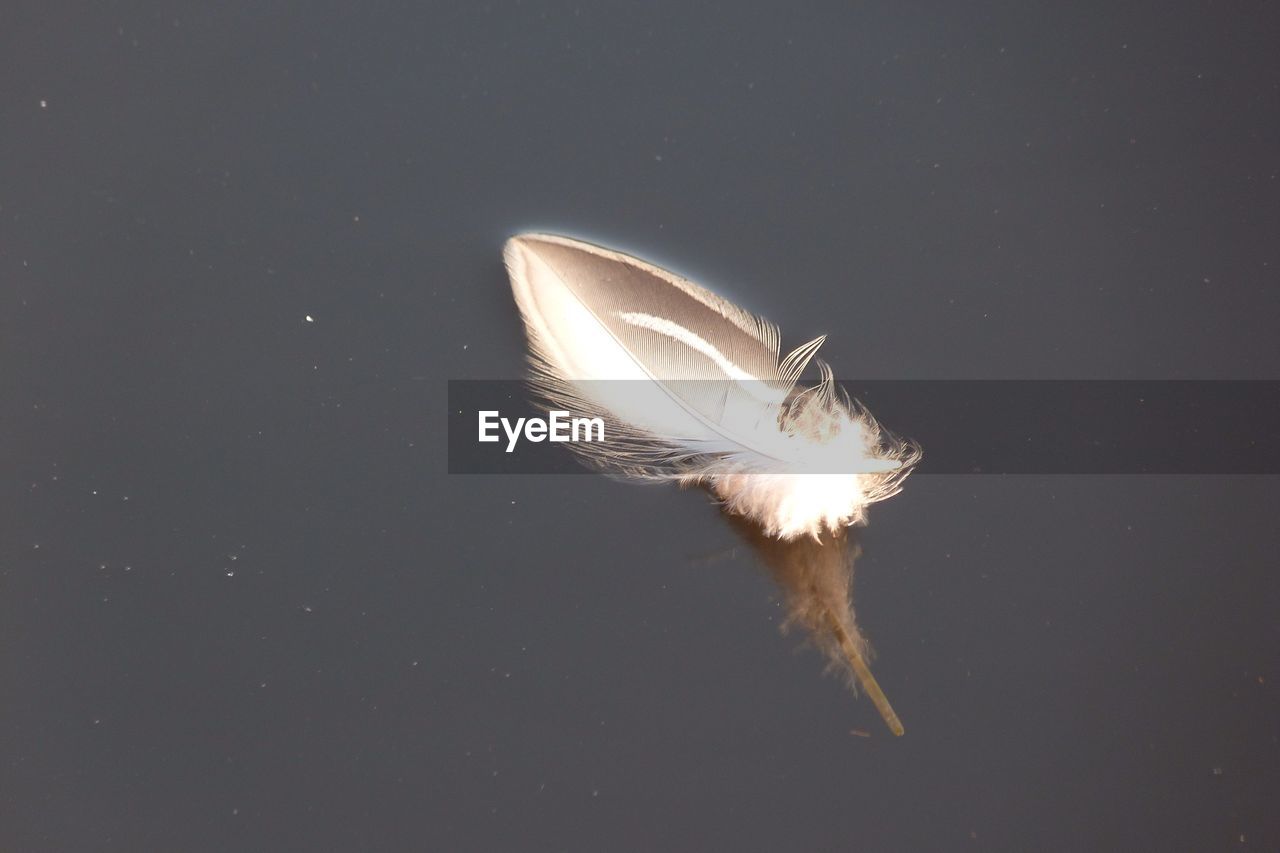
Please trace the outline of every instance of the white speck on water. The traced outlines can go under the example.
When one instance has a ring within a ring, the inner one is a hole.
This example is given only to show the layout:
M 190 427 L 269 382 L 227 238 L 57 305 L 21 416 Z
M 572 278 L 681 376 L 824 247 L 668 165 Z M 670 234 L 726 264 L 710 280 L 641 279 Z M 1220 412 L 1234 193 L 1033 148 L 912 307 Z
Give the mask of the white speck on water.
M 308 314 L 309 315 L 305 315 L 305 320 L 307 323 L 311 323 L 315 322 L 313 316 Z
M 48 105 L 47 100 L 42 99 L 38 102 L 41 109 L 47 109 Z

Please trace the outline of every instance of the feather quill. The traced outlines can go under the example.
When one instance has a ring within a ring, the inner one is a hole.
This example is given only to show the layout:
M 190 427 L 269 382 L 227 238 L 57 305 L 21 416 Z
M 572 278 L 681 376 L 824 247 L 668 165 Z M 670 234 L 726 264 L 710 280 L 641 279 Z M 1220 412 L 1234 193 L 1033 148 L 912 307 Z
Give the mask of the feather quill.
M 829 366 L 814 357 L 826 336 L 817 337 L 781 357 L 779 328 L 694 283 L 631 256 L 577 240 L 548 234 L 522 234 L 508 240 L 504 254 L 515 298 L 526 328 L 533 367 L 532 384 L 548 406 L 603 420 L 607 442 L 569 445 L 597 469 L 632 477 L 703 485 L 722 501 L 727 510 L 757 523 L 768 534 L 785 540 L 840 530 L 864 522 L 868 505 L 896 494 L 920 454 L 917 448 L 884 432 L 868 412 L 840 390 Z M 809 388 L 797 384 L 810 362 L 816 363 L 821 381 Z
M 860 549 L 848 530 L 837 534 L 824 531 L 820 538 L 802 537 L 787 541 L 765 535 L 758 527 L 735 516 L 730 516 L 730 523 L 760 557 L 785 595 L 788 615 L 782 630 L 798 625 L 808 630 L 815 646 L 827 656 L 833 668 L 847 672 L 852 684 L 860 684 L 894 735 L 902 736 L 904 727 L 869 668 L 868 661 L 872 655 L 870 646 L 858 628 L 852 601 L 854 562 Z

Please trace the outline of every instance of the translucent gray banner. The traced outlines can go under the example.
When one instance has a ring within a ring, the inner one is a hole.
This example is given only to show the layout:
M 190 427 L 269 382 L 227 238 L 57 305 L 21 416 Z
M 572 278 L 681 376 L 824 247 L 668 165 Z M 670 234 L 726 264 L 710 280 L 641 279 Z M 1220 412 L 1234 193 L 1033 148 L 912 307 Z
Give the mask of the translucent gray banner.
M 916 472 L 943 474 L 1280 474 L 1280 381 L 917 380 L 841 381 L 844 391 L 869 411 L 884 429 L 919 446 L 924 454 Z M 448 471 L 459 474 L 590 473 L 566 446 L 570 441 L 582 441 L 590 412 L 569 409 L 553 424 L 527 382 L 515 380 L 455 380 L 448 382 L 449 420 Z M 752 407 L 753 396 L 767 397 L 771 390 L 758 383 L 723 383 L 741 387 L 732 389 L 692 384 L 678 393 L 696 398 L 704 407 L 720 393 L 725 398 L 720 411 L 731 430 Z M 607 393 L 630 402 L 653 392 L 648 383 L 608 383 Z M 529 418 L 548 422 L 541 439 L 537 428 Z M 821 473 L 846 473 L 839 464 Z M 604 446 L 613 440 L 605 427 Z M 520 424 L 513 443 L 511 427 Z M 479 440 L 488 423 L 487 440 Z

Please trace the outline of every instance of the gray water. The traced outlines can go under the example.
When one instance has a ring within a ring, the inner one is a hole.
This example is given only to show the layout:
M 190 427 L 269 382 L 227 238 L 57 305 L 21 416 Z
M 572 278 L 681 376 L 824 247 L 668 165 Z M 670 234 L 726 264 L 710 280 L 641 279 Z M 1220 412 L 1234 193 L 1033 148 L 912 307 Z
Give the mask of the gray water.
M 920 476 L 871 513 L 855 578 L 859 622 L 878 652 L 874 670 L 907 727 L 899 740 L 794 635 L 779 635 L 784 610 L 766 572 L 704 495 L 580 476 L 448 476 L 445 381 L 520 376 L 525 346 L 499 257 L 506 236 L 534 226 L 602 241 L 676 268 L 780 324 L 787 344 L 830 332 L 824 353 L 841 375 L 866 379 L 1279 379 L 1280 75 L 1274 11 L 1200 11 L 1197 4 L 861 4 L 460 4 L 143 3 L 76 8 L 9 3 L 0 18 L 0 848 L 7 850 L 1199 850 L 1279 848 L 1280 594 L 1275 476 Z

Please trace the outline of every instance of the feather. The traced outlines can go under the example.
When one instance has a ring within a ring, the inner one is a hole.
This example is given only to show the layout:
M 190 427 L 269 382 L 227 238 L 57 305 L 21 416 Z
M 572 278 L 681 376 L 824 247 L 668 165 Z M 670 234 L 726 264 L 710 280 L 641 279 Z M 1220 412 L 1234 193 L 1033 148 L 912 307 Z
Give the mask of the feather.
M 803 624 L 832 660 L 844 664 L 868 693 L 894 735 L 904 729 L 866 664 L 869 648 L 856 627 L 849 595 L 853 567 L 845 535 L 847 526 L 865 522 L 867 505 L 895 494 L 919 456 L 918 448 L 884 433 L 869 413 L 839 390 L 830 367 L 814 357 L 826 336 L 815 338 L 781 358 L 778 327 L 695 284 L 635 258 L 570 238 L 526 233 L 509 239 L 504 254 L 515 299 L 525 324 L 533 369 L 532 384 L 547 407 L 602 420 L 608 441 L 570 443 L 587 462 L 604 471 L 644 479 L 702 485 L 715 494 L 772 571 L 787 595 L 792 622 Z M 821 380 L 813 387 L 796 384 L 810 362 L 816 363 Z
M 508 240 L 504 253 L 514 295 L 526 328 L 533 368 L 532 384 L 546 406 L 603 420 L 606 442 L 572 442 L 569 446 L 597 469 L 634 478 L 704 485 L 732 512 L 758 524 L 767 534 L 784 540 L 840 532 L 849 525 L 865 523 L 867 506 L 897 493 L 920 453 L 915 446 L 885 433 L 866 410 L 848 398 L 836 383 L 830 367 L 814 357 L 826 336 L 819 336 L 781 357 L 778 327 L 691 282 L 628 255 L 561 236 L 523 233 Z M 796 384 L 811 361 L 817 364 L 821 381 L 809 388 Z

